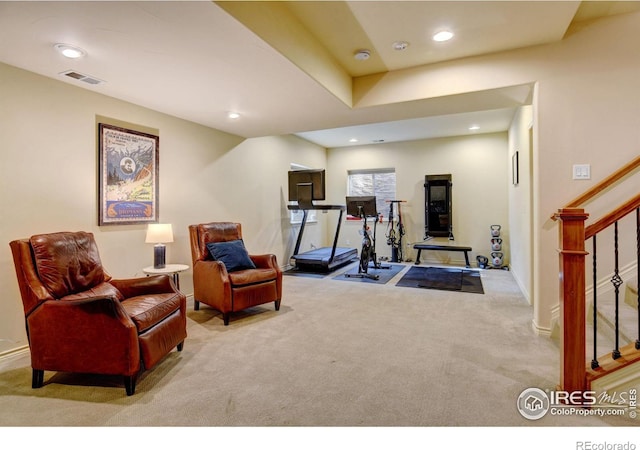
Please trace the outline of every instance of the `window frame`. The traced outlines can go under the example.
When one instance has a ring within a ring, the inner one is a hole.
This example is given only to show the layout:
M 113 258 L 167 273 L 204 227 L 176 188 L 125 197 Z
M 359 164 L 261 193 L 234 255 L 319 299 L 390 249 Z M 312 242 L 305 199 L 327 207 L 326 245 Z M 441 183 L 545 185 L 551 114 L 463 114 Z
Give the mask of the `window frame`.
M 384 214 L 384 209 L 380 207 L 388 200 L 394 200 L 397 192 L 397 185 L 396 172 L 395 168 L 386 167 L 388 168 L 362 169 L 347 170 L 347 196 L 376 195 L 377 210 L 378 214 Z M 375 178 L 376 174 L 394 175 L 393 180 L 393 198 L 387 199 L 380 196 L 376 190 L 376 182 Z M 373 175 L 371 186 L 373 187 L 373 192 L 369 192 L 365 193 L 361 192 L 352 192 L 352 175 Z M 360 220 L 360 218 L 349 215 L 346 215 L 347 220 Z

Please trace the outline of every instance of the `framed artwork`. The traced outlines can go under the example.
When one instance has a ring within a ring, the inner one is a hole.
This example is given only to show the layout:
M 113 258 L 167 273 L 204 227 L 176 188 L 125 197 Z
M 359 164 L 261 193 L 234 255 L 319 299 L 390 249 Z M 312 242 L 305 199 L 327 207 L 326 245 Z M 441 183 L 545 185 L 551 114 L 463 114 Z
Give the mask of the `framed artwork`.
M 153 135 L 100 123 L 99 128 L 99 225 L 154 223 L 158 222 L 158 181 L 159 137 Z
M 519 152 L 517 151 L 513 154 L 512 159 L 512 184 L 516 187 L 519 183 Z

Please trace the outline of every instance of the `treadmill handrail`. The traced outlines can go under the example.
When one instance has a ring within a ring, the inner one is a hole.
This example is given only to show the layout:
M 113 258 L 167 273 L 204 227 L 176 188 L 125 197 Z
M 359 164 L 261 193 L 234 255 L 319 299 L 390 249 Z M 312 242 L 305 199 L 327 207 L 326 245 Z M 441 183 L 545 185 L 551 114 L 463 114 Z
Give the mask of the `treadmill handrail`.
M 287 205 L 288 210 L 342 210 L 342 211 L 346 210 L 346 206 L 344 205 L 322 205 L 314 204 L 312 208 L 305 208 L 301 207 L 298 205 Z
M 331 263 L 333 260 L 335 256 L 337 246 L 342 219 L 343 214 L 346 208 L 346 206 L 343 210 L 342 207 L 339 211 L 339 217 L 337 222 L 337 226 L 335 234 L 334 239 L 331 255 L 329 262 Z

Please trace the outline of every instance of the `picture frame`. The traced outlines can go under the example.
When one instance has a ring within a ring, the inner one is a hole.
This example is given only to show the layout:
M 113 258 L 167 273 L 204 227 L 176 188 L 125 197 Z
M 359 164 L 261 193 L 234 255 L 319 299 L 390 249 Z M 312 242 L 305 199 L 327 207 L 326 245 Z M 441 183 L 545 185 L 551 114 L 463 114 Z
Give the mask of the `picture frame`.
M 519 183 L 519 153 L 517 150 L 512 156 L 512 184 L 516 187 Z
M 148 223 L 157 223 L 159 219 L 158 177 L 159 171 L 159 136 L 102 123 L 99 123 L 99 143 L 98 147 L 99 169 L 99 212 L 98 225 L 124 225 Z

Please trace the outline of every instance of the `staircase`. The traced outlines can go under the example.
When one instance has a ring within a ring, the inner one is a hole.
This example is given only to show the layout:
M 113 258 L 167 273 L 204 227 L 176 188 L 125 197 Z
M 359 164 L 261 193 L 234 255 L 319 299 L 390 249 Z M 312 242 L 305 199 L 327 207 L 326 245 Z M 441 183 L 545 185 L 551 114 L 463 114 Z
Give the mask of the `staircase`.
M 585 228 L 585 222 L 589 216 L 581 206 L 602 191 L 611 192 L 610 188 L 623 181 L 627 176 L 640 168 L 640 156 L 559 210 L 553 217 L 559 221 L 561 349 L 561 372 L 560 389 L 569 392 L 618 388 L 640 381 L 640 310 L 638 292 L 640 249 L 640 195 L 637 195 Z M 623 244 L 625 250 L 637 248 L 635 261 L 620 261 L 619 250 Z M 629 242 L 620 243 L 619 235 L 628 236 L 633 233 L 637 239 L 632 248 Z M 597 252 L 610 252 L 601 259 L 613 261 L 613 267 L 599 263 Z M 635 230 L 625 229 L 620 232 L 619 227 L 621 223 L 627 226 L 635 213 Z M 593 283 L 588 296 L 586 290 L 587 274 Z M 597 238 L 601 235 L 606 238 L 607 243 L 598 245 Z M 608 240 L 611 235 L 615 238 L 611 245 Z M 621 270 L 621 262 L 627 266 Z

